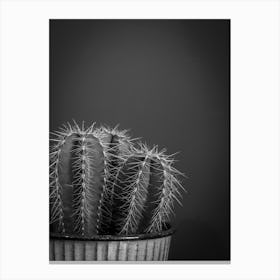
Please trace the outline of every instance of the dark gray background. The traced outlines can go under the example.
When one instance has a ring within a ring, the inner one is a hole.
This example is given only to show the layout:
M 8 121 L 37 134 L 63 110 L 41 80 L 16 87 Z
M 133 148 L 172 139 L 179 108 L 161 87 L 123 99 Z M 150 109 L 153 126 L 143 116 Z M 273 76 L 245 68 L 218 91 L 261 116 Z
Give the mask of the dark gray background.
M 143 137 L 148 144 L 157 144 L 168 149 L 168 153 L 181 152 L 176 156 L 178 160 L 176 167 L 190 177 L 184 184 L 189 193 L 183 197 L 183 207 L 177 206 L 175 222 L 177 231 L 173 238 L 170 251 L 170 260 L 230 260 L 230 20 L 50 20 L 50 130 L 56 129 L 62 124 L 74 118 L 79 122 L 83 120 L 89 123 L 92 121 L 113 126 L 120 123 L 120 128 L 129 128 L 133 137 Z

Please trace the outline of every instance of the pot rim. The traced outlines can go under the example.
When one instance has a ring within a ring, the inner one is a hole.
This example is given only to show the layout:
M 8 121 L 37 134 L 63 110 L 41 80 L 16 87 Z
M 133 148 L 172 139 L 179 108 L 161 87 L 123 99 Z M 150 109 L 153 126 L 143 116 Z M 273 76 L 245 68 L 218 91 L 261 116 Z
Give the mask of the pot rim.
M 117 241 L 140 240 L 153 239 L 166 237 L 171 235 L 174 234 L 175 230 L 172 226 L 168 224 L 167 229 L 161 232 L 151 233 L 132 234 L 130 235 L 93 235 L 89 237 L 84 237 L 82 238 L 78 235 L 64 235 L 52 233 L 50 233 L 50 238 L 52 239 L 56 239 L 83 241 Z

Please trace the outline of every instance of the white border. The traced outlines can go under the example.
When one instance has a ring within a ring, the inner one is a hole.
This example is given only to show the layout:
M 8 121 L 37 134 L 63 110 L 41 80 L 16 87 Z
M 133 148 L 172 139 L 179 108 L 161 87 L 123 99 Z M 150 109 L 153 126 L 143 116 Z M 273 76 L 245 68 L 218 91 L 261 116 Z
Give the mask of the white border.
M 1 1 L 1 172 L 1 208 L 0 279 L 184 279 L 279 279 L 279 174 L 279 51 L 279 1 L 115 1 L 21 1 Z M 231 189 L 232 207 L 232 259 L 230 264 L 119 265 L 49 265 L 48 260 L 48 177 L 48 18 L 231 18 L 232 62 L 232 181 Z

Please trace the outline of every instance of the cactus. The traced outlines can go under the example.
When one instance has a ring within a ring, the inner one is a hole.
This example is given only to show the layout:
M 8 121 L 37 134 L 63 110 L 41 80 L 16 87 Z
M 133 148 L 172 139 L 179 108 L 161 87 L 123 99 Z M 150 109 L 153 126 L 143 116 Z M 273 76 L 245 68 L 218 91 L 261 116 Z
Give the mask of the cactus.
M 159 152 L 156 146 L 150 150 L 146 145 L 141 144 L 139 149 L 135 149 L 134 153 L 126 159 L 116 178 L 116 186 L 118 195 L 115 198 L 115 206 L 114 208 L 117 213 L 114 218 L 117 222 L 117 231 L 123 234 L 127 234 L 141 232 L 159 232 L 163 230 L 170 220 L 173 208 L 173 201 L 176 200 L 180 203 L 179 198 L 181 195 L 179 189 L 184 189 L 178 179 L 178 175 L 183 175 L 172 166 L 173 160 L 164 155 L 165 149 Z
M 127 235 L 131 234 L 148 232 L 159 232 L 165 229 L 170 220 L 174 205 L 174 201 L 179 201 L 182 185 L 177 177 L 183 175 L 172 166 L 174 160 L 170 157 L 165 155 L 165 150 L 159 151 L 156 146 L 150 149 L 144 144 L 134 144 L 134 140 L 129 137 L 126 131 L 120 131 L 117 127 L 113 129 L 106 127 L 95 128 L 95 123 L 85 129 L 84 122 L 81 127 L 76 123 L 72 125 L 68 123 L 59 130 L 53 133 L 54 137 L 50 150 L 50 228 L 53 233 L 65 235 L 73 235 L 81 237 L 89 237 L 94 235 L 103 234 Z

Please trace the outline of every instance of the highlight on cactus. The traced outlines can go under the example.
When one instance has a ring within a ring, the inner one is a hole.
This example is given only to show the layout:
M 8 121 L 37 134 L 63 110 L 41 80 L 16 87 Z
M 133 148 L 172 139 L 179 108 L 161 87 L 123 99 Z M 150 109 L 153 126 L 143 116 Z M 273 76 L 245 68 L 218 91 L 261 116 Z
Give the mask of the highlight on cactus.
M 58 131 L 52 132 L 52 139 L 50 139 L 50 177 L 49 181 L 50 219 L 50 232 L 59 236 L 71 236 L 77 238 L 86 239 L 101 235 L 128 236 L 139 234 L 155 234 L 168 229 L 174 210 L 174 201 L 179 203 L 184 189 L 180 181 L 184 175 L 174 167 L 174 155 L 170 156 L 166 155 L 166 150 L 159 150 L 157 146 L 151 148 L 128 135 L 128 131 L 102 126 L 97 127 L 95 122 L 86 128 L 84 122 L 79 126 L 74 120 L 73 124 L 68 123 L 62 126 Z

